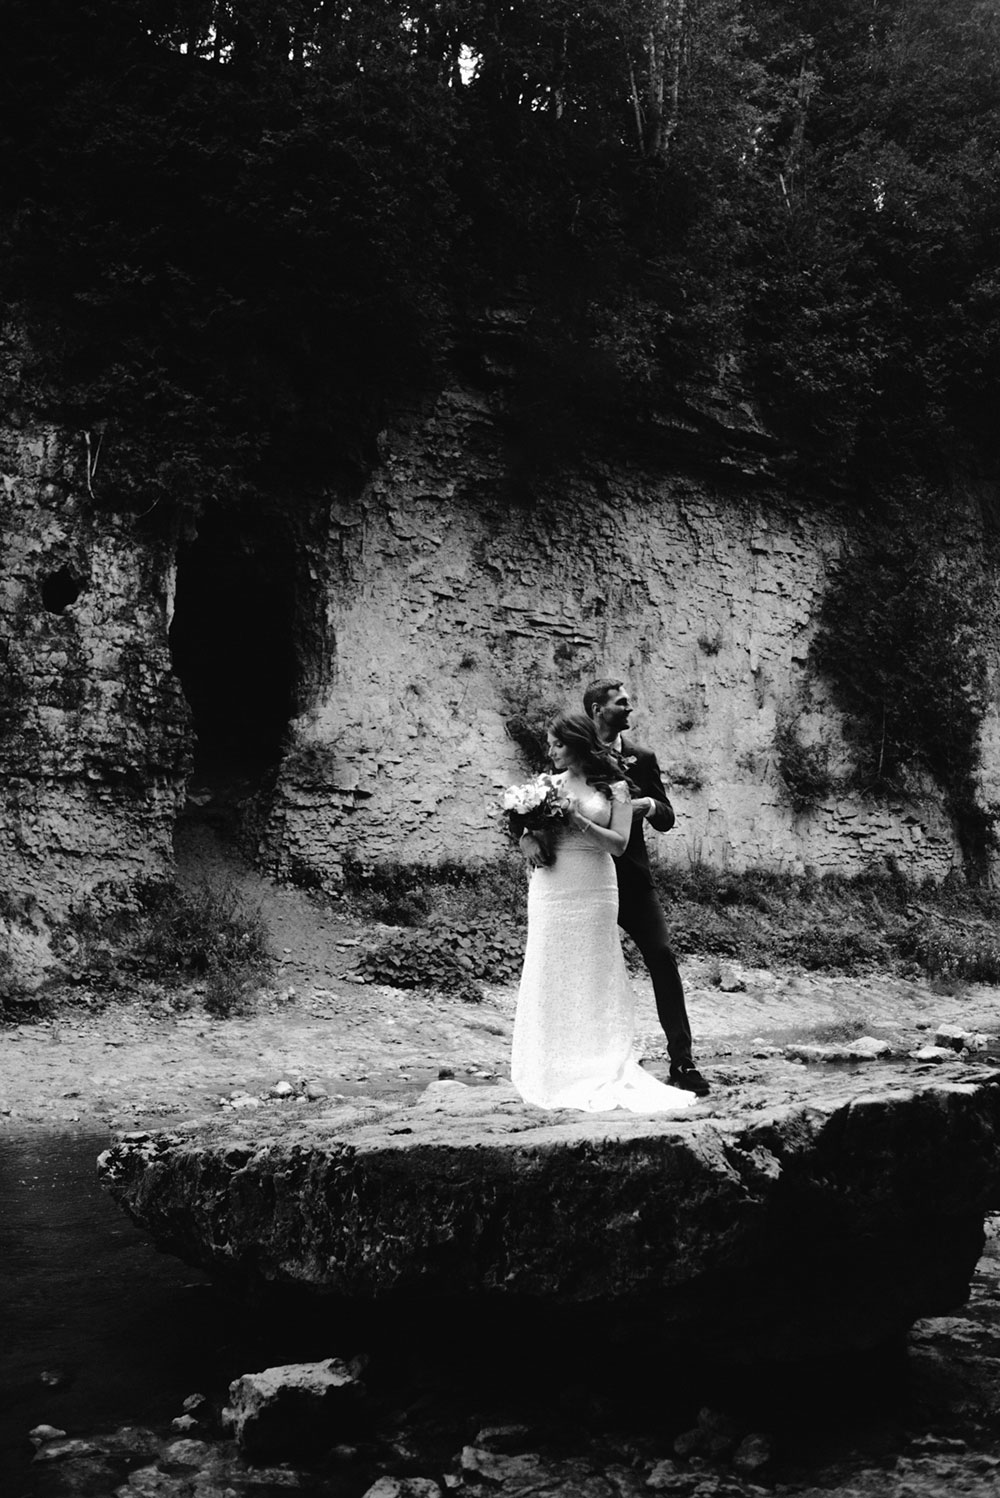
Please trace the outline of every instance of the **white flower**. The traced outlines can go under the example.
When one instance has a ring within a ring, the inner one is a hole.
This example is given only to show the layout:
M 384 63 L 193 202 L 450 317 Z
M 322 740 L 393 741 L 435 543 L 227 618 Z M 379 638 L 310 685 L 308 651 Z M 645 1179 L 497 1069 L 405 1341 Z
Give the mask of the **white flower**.
M 542 773 L 530 781 L 509 787 L 501 794 L 501 805 L 504 810 L 524 816 L 534 811 L 542 810 L 555 817 L 567 806 L 567 798 L 561 787 L 550 773 Z
M 535 780 L 508 787 L 503 793 L 501 803 L 504 809 L 523 814 L 544 804 L 549 793 L 549 787 L 545 782 L 545 777 L 539 776 Z

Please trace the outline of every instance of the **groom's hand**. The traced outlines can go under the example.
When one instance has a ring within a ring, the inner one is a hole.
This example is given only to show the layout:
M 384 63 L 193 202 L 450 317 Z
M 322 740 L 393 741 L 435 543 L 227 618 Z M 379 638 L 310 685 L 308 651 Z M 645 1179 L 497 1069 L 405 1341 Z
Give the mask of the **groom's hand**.
M 529 867 L 533 869 L 544 867 L 546 862 L 543 856 L 541 846 L 532 833 L 526 831 L 519 837 L 519 847 Z
M 652 797 L 645 796 L 632 801 L 632 810 L 633 820 L 640 818 L 647 818 L 651 816 L 655 813 L 655 802 Z

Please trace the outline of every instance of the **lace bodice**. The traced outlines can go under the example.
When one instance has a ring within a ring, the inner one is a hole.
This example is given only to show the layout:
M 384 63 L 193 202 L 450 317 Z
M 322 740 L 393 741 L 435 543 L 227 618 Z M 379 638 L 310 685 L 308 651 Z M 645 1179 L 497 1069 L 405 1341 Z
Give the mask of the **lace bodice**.
M 610 787 L 610 797 L 599 788 L 587 785 L 580 789 L 580 784 L 565 772 L 560 778 L 564 789 L 574 795 L 579 811 L 591 821 L 602 827 L 607 827 L 611 824 L 613 803 L 625 803 L 630 800 L 628 788 L 624 781 L 616 782 Z M 564 837 L 586 846 L 590 851 L 607 856 L 603 849 L 594 846 L 584 833 L 568 825 L 564 830 Z

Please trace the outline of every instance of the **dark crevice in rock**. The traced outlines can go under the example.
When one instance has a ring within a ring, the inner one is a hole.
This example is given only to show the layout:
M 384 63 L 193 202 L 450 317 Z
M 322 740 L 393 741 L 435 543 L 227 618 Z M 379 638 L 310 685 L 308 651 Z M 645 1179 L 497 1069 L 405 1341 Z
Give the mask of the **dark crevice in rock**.
M 176 604 L 169 638 L 174 666 L 192 710 L 197 737 L 194 782 L 226 780 L 247 772 L 256 778 L 276 763 L 295 701 L 296 672 L 293 639 L 295 599 L 295 559 L 289 539 L 270 527 L 241 525 L 225 516 L 201 520 L 196 537 L 182 545 L 178 553 Z

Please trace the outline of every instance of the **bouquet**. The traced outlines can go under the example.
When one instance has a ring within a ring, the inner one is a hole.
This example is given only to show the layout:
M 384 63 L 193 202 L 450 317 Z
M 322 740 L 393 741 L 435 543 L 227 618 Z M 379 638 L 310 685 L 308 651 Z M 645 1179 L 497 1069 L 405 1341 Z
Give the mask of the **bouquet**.
M 555 832 L 565 821 L 572 804 L 571 800 L 552 774 L 542 773 L 530 781 L 509 787 L 501 795 L 501 807 L 507 814 L 511 834 L 516 840 L 525 832 L 530 832 L 538 842 L 543 863 L 551 864 L 554 858 Z

